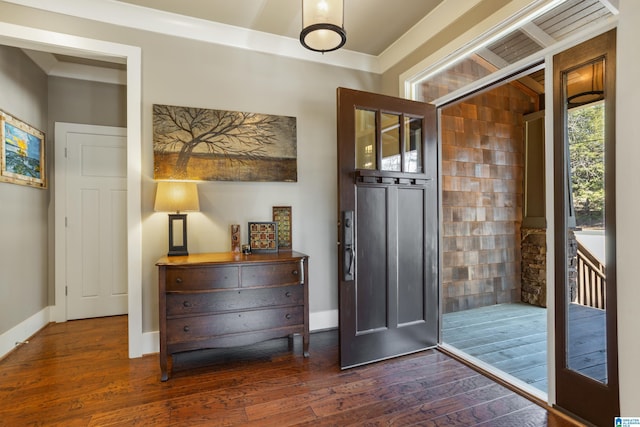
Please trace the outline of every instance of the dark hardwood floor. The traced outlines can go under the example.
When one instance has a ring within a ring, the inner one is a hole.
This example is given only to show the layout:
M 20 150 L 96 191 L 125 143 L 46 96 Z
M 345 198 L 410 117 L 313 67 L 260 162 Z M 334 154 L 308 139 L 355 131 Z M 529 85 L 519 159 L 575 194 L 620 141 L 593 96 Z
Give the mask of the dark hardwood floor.
M 216 426 L 220 425 L 267 426 L 307 425 L 312 426 L 382 425 L 465 426 L 552 426 L 563 427 L 576 425 L 563 416 L 538 406 L 438 351 L 432 350 L 340 372 L 338 364 L 338 336 L 336 331 L 317 333 L 311 336 L 311 357 L 306 359 L 301 356 L 301 340 L 296 336 L 292 353 L 286 339 L 276 340 L 249 347 L 227 350 L 211 350 L 180 355 L 174 358 L 172 374 L 168 382 L 161 383 L 157 354 L 129 360 L 127 354 L 127 317 L 114 317 L 51 324 L 0 361 L 0 426 Z

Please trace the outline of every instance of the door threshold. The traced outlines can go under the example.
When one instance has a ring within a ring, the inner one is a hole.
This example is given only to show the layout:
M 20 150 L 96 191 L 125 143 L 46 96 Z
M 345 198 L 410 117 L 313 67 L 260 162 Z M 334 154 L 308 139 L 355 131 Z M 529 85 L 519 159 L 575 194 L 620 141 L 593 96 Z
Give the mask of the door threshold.
M 470 368 L 487 377 L 499 384 L 529 400 L 548 411 L 553 413 L 571 422 L 576 423 L 584 422 L 583 420 L 572 416 L 565 411 L 560 410 L 554 405 L 548 404 L 548 394 L 516 378 L 497 369 L 490 365 L 451 346 L 446 344 L 441 344 L 435 349 L 446 355 L 462 363 Z
M 530 400 L 543 406 L 549 406 L 548 401 L 548 394 L 530 385 L 525 382 L 506 373 L 481 360 L 462 351 L 450 345 L 444 344 L 440 344 L 437 349 L 451 357 L 463 363 L 473 369 L 489 377 L 509 389 L 522 395 Z

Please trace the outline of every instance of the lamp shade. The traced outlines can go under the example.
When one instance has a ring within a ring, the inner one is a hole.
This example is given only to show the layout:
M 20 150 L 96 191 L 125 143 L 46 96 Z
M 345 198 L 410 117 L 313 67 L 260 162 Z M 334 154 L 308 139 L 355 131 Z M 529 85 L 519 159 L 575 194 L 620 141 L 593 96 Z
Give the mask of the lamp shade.
M 199 201 L 197 189 L 197 184 L 194 182 L 181 182 L 159 181 L 157 187 L 154 210 L 161 212 L 172 212 L 199 211 Z
M 303 46 L 311 50 L 319 52 L 326 52 L 338 49 L 346 43 L 346 33 L 344 29 L 344 0 L 302 0 L 302 30 L 300 34 L 300 41 Z

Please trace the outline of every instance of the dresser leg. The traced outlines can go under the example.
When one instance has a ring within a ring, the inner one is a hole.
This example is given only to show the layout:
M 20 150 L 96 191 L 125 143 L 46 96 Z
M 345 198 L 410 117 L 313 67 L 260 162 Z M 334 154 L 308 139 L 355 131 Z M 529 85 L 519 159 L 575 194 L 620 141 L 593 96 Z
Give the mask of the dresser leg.
M 289 351 L 292 351 L 294 347 L 294 334 L 289 334 L 287 338 L 288 340 L 288 347 Z
M 303 355 L 305 358 L 309 357 L 309 335 L 310 334 L 306 333 L 304 334 L 303 335 Z
M 161 377 L 161 381 L 164 382 L 168 380 L 167 358 L 167 354 L 162 354 L 165 353 L 161 351 L 160 353 L 160 357 Z

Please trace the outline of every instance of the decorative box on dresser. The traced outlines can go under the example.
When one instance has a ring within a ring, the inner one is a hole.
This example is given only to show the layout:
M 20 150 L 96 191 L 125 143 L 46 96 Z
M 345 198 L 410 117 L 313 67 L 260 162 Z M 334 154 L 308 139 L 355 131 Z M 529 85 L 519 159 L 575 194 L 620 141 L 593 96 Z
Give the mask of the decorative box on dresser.
M 301 334 L 303 339 L 303 355 L 308 358 L 309 342 L 308 285 L 308 256 L 294 251 L 283 251 L 275 253 L 258 253 L 254 254 L 222 253 L 191 254 L 187 256 L 162 257 L 157 263 L 159 275 L 159 316 L 161 381 L 168 380 L 168 356 L 176 353 L 201 349 L 240 346 L 281 337 L 291 337 L 295 334 Z

